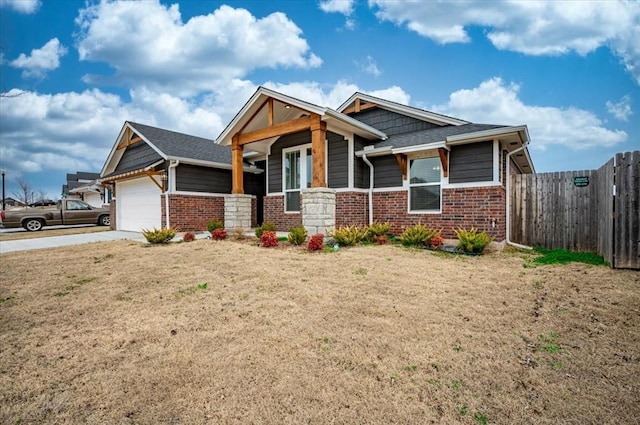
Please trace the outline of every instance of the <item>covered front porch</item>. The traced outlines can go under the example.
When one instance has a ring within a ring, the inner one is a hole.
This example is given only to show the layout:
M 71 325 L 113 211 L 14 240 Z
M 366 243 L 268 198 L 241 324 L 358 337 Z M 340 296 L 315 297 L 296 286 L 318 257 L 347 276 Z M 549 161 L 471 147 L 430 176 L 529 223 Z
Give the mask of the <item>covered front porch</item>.
M 242 166 L 247 157 L 263 156 L 267 158 L 273 154 L 272 147 L 276 141 L 286 136 L 294 136 L 295 141 L 286 149 L 276 151 L 282 157 L 278 176 L 267 176 L 275 184 L 276 177 L 281 180 L 281 188 L 277 188 L 275 195 L 265 197 L 265 212 L 274 207 L 281 210 L 281 216 L 286 216 L 286 228 L 303 225 L 309 234 L 332 232 L 336 224 L 336 191 L 328 187 L 327 165 L 327 133 L 340 134 L 345 144 L 348 137 L 353 138 L 354 128 L 372 138 L 378 139 L 385 136 L 371 127 L 363 129 L 364 125 L 341 113 L 262 88 L 260 87 L 216 141 L 220 144 L 230 146 L 232 151 L 232 193 L 227 200 L 225 211 L 225 227 L 232 229 L 246 226 L 250 200 L 245 193 L 245 183 L 243 179 Z M 280 161 L 280 158 L 271 157 L 273 161 Z

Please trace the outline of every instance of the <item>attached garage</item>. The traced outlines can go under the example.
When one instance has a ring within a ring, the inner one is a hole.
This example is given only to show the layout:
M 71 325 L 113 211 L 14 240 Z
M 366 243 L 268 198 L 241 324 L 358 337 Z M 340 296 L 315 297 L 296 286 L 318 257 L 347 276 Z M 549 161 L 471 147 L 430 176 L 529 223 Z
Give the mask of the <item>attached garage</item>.
M 112 225 L 113 229 L 139 232 L 143 229 L 160 228 L 170 226 L 185 231 L 205 230 L 208 219 L 223 219 L 225 194 L 231 193 L 231 151 L 229 147 L 217 145 L 213 140 L 192 136 L 137 123 L 125 122 L 100 173 L 100 183 L 112 189 Z M 261 202 L 264 189 L 263 170 L 247 163 L 244 167 L 250 195 L 259 195 Z M 254 203 L 256 218 L 260 205 L 257 199 Z M 251 189 L 252 182 L 255 187 Z
M 144 229 L 161 228 L 161 192 L 160 187 L 161 183 L 158 177 L 145 176 L 145 177 L 121 181 L 116 182 L 116 226 L 117 230 L 134 231 L 138 232 Z M 155 179 L 156 183 L 151 179 Z

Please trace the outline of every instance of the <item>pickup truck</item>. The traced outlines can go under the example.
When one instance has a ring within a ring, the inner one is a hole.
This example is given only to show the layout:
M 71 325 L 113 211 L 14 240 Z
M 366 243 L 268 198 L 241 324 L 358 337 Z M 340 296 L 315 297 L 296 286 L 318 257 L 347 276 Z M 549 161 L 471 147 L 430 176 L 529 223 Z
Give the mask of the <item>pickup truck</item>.
M 29 231 L 40 231 L 44 226 L 59 225 L 88 224 L 95 224 L 103 226 L 110 226 L 110 212 L 108 207 L 97 208 L 79 200 L 71 199 L 63 199 L 57 203 L 57 208 L 31 208 L 3 211 L 0 214 L 4 228 L 15 228 L 22 227 Z

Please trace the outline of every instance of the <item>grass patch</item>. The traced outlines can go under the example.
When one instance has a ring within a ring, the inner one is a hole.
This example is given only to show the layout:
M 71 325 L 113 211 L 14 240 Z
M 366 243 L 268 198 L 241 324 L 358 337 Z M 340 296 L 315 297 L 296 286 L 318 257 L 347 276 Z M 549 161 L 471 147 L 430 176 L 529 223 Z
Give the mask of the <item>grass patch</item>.
M 540 247 L 535 247 L 534 252 L 540 255 L 533 259 L 533 264 L 538 265 L 567 264 L 573 262 L 577 262 L 600 266 L 607 266 L 610 264 L 605 261 L 603 257 L 594 253 L 586 252 L 573 252 L 562 249 L 555 249 L 551 250 Z
M 206 283 L 199 284 L 193 287 L 188 288 L 179 290 L 177 294 L 179 296 L 183 296 L 190 295 L 200 290 L 206 290 L 208 286 L 208 283 L 204 282 Z

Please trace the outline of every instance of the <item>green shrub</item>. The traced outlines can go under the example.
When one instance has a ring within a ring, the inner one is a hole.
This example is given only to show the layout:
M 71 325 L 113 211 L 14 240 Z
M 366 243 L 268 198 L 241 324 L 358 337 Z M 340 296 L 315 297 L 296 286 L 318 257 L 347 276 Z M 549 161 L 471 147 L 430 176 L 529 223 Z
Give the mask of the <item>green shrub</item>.
M 276 232 L 276 227 L 274 223 L 268 222 L 265 221 L 261 226 L 256 228 L 255 230 L 255 234 L 258 239 L 260 239 L 264 231 L 269 231 Z
M 420 223 L 414 225 L 406 228 L 401 237 L 401 241 L 402 245 L 407 246 L 429 247 L 432 238 L 436 236 L 440 236 L 440 232 L 432 229 Z
M 342 246 L 352 246 L 360 242 L 365 239 L 367 229 L 366 227 L 352 226 L 344 226 L 338 228 L 333 232 L 332 236 L 336 243 Z
M 171 227 L 167 228 L 160 228 L 162 229 L 153 228 L 152 230 L 142 229 L 142 233 L 145 238 L 149 243 L 154 244 L 168 243 L 177 234 L 177 230 Z
M 386 222 L 385 223 L 373 222 L 366 229 L 366 239 L 371 242 L 378 241 L 381 236 L 385 236 L 390 230 L 391 226 L 390 223 Z
M 291 244 L 296 245 L 302 245 L 305 241 L 307 237 L 307 233 L 306 229 L 302 226 L 298 227 L 294 227 L 290 229 L 287 239 Z
M 459 241 L 457 248 L 466 253 L 474 253 L 478 254 L 483 252 L 483 250 L 494 240 L 484 231 L 480 232 L 476 229 L 472 227 L 469 231 L 461 228 L 453 230 Z
M 213 219 L 215 220 L 210 220 L 207 224 L 207 229 L 209 232 L 213 232 L 214 230 L 224 228 L 224 224 L 222 220 Z

